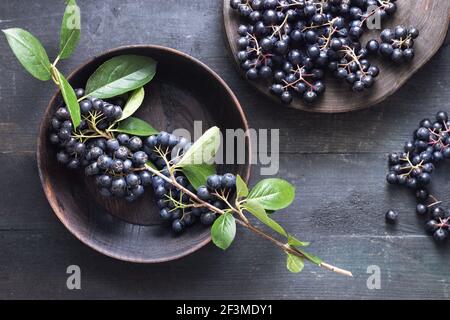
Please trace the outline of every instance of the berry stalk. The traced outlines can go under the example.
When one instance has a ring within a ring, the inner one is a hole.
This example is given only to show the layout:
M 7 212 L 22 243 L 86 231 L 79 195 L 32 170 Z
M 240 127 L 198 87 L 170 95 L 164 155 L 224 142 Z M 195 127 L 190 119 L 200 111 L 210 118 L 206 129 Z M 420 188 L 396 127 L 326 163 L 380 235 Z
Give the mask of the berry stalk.
M 225 210 L 218 208 L 206 201 L 201 200 L 197 195 L 181 185 L 177 182 L 173 173 L 173 167 L 169 171 L 170 177 L 165 176 L 159 171 L 149 165 L 145 165 L 145 169 L 158 176 L 178 189 L 185 193 L 200 206 L 205 207 L 214 212 L 221 215 L 225 214 L 227 210 L 230 210 L 236 213 L 240 217 L 235 219 L 239 225 L 251 231 L 261 237 L 271 242 L 285 252 L 307 260 L 314 263 L 310 258 L 302 253 L 297 249 L 280 241 L 251 224 L 245 216 L 241 206 L 237 205 L 236 207 L 232 206 L 228 201 L 226 202 L 230 209 Z M 352 277 L 353 276 L 351 272 L 334 266 L 330 264 L 322 262 L 319 266 L 330 271 L 343 275 Z

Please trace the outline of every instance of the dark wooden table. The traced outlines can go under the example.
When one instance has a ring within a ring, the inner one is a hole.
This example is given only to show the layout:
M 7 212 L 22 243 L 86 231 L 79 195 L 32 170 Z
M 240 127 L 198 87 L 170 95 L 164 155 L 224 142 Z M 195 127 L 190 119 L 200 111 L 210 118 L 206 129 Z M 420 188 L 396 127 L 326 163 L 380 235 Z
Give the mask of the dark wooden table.
M 414 216 L 415 200 L 409 192 L 386 186 L 385 179 L 386 164 L 385 157 L 388 152 L 399 150 L 419 121 L 442 109 L 450 111 L 450 57 L 449 38 L 439 53 L 398 92 L 385 103 L 361 112 L 335 115 L 310 114 L 281 107 L 256 94 L 246 82 L 239 77 L 228 55 L 222 30 L 221 1 L 139 0 L 79 1 L 83 15 L 82 41 L 73 58 L 61 64 L 66 73 L 90 57 L 107 49 L 126 44 L 158 44 L 172 47 L 192 55 L 210 66 L 227 81 L 240 100 L 253 128 L 279 128 L 281 137 L 280 156 L 280 176 L 291 181 L 297 186 L 298 196 L 291 210 L 276 214 L 278 219 L 301 238 L 312 241 L 311 250 L 329 262 L 350 269 L 355 278 L 347 278 L 307 265 L 303 273 L 296 275 L 286 272 L 284 258 L 277 249 L 239 228 L 236 243 L 225 253 L 211 245 L 188 257 L 174 262 L 156 265 L 137 265 L 116 261 L 91 250 L 72 236 L 55 217 L 44 196 L 39 180 L 36 165 L 36 134 L 43 110 L 55 89 L 48 83 L 40 83 L 25 73 L 10 51 L 3 37 L 0 43 L 0 177 L 0 298 L 161 298 L 202 299 L 219 298 L 368 299 L 410 298 L 419 299 L 450 297 L 450 245 L 439 247 L 424 233 L 423 222 Z M 49 0 L 37 1 L 15 0 L 0 2 L 0 28 L 19 26 L 28 29 L 41 39 L 51 56 L 57 54 L 60 20 L 64 8 L 63 1 Z M 450 170 L 443 167 L 435 178 L 435 194 L 442 199 L 450 199 Z M 66 268 L 73 264 L 80 265 L 82 272 L 82 289 L 70 291 L 66 287 Z M 367 267 L 375 264 L 381 269 L 381 290 L 367 289 Z M 385 225 L 383 215 L 388 208 L 395 208 L 401 212 L 400 223 L 392 229 Z M 252 180 L 256 182 L 259 170 L 255 168 Z

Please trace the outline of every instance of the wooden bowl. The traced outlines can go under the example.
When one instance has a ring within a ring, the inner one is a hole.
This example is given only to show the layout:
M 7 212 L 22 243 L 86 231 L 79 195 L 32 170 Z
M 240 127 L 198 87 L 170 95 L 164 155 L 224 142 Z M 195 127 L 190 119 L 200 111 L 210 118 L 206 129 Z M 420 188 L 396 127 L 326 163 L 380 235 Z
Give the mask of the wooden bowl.
M 450 1 L 422 0 L 397 0 L 398 10 L 394 17 L 388 19 L 383 23 L 382 28 L 390 28 L 398 25 L 415 26 L 420 30 L 421 34 L 415 44 L 416 55 L 412 63 L 397 66 L 387 61 L 376 58 L 369 58 L 373 64 L 380 67 L 381 71 L 373 88 L 363 93 L 353 93 L 347 84 L 340 82 L 330 75 L 326 77 L 326 92 L 317 102 L 311 105 L 307 105 L 297 96 L 288 107 L 312 112 L 331 113 L 347 112 L 366 108 L 381 102 L 394 93 L 417 71 L 434 56 L 445 40 L 450 17 Z M 223 8 L 224 26 L 229 49 L 235 63 L 241 75 L 245 78 L 236 55 L 238 51 L 236 42 L 238 38 L 237 29 L 243 20 L 238 13 L 229 6 L 229 0 L 223 0 Z M 257 90 L 280 104 L 280 99 L 272 95 L 268 90 L 269 84 L 259 81 L 249 81 Z M 380 30 L 365 31 L 362 43 L 366 43 L 370 39 L 374 38 L 379 39 Z
M 197 224 L 179 236 L 174 236 L 169 227 L 159 219 L 159 211 L 151 188 L 147 188 L 145 195 L 137 203 L 129 204 L 122 200 L 107 200 L 97 195 L 91 178 L 86 178 L 83 171 L 72 172 L 57 163 L 55 159 L 55 150 L 48 138 L 50 119 L 62 100 L 58 91 L 51 100 L 45 112 L 39 131 L 37 154 L 39 173 L 46 196 L 58 218 L 78 239 L 94 249 L 108 256 L 122 260 L 143 263 L 153 263 L 167 261 L 179 258 L 198 250 L 210 241 L 210 228 Z M 84 87 L 88 78 L 103 62 L 117 55 L 130 54 L 149 56 L 158 61 L 157 75 L 146 87 L 146 99 L 136 115 L 150 123 L 159 130 L 171 131 L 178 128 L 188 129 L 192 135 L 194 119 L 203 121 L 203 131 L 216 124 L 221 129 L 248 129 L 247 120 L 235 95 L 221 78 L 204 64 L 185 54 L 172 49 L 156 46 L 139 45 L 117 48 L 95 57 L 77 69 L 68 78 L 73 87 Z M 237 173 L 248 179 L 250 174 L 250 165 L 218 166 L 218 172 L 227 171 Z M 250 163 L 250 144 L 247 140 L 246 151 L 246 160 Z

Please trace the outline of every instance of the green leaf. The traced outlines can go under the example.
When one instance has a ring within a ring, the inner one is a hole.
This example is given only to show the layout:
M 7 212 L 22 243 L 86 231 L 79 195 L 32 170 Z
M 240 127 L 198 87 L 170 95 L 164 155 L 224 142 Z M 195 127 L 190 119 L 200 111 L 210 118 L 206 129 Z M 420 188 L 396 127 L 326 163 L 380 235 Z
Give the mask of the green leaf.
M 293 236 L 289 234 L 288 237 L 288 243 L 290 246 L 297 247 L 305 247 L 310 245 L 310 243 L 308 242 L 304 242 L 299 240 Z
M 158 133 L 158 131 L 145 121 L 138 118 L 132 117 L 130 117 L 120 122 L 118 126 L 114 131 L 130 134 L 138 136 L 147 136 L 154 135 Z
M 186 165 L 182 167 L 182 171 L 189 181 L 193 187 L 197 190 L 201 186 L 206 184 L 207 177 L 216 174 L 215 166 L 212 164 L 200 164 L 198 165 Z
M 245 197 L 247 196 L 249 192 L 246 182 L 242 179 L 240 175 L 237 175 L 236 180 L 236 187 L 237 197 L 240 198 Z
M 308 260 L 317 265 L 319 265 L 323 263 L 323 260 L 318 257 L 311 254 L 309 254 L 309 253 L 297 248 L 297 250 L 301 253 L 306 257 L 308 258 Z
M 88 80 L 86 86 L 86 95 L 95 97 L 101 99 L 111 98 L 130 91 L 134 90 L 143 86 L 152 80 L 156 73 L 157 62 L 149 57 L 133 55 L 121 55 L 111 59 L 102 64 L 91 76 Z
M 158 169 L 157 168 L 151 161 L 147 161 L 145 165 L 155 170 L 159 170 L 158 171 L 160 170 Z
M 80 124 L 81 120 L 81 116 L 79 104 L 77 100 L 77 97 L 73 89 L 69 83 L 59 71 L 55 68 L 55 72 L 63 98 L 67 107 L 69 111 L 74 128 L 77 128 Z
M 215 156 L 219 148 L 221 139 L 220 130 L 218 127 L 212 127 L 205 132 L 192 146 L 184 155 L 180 161 L 176 166 L 181 168 L 187 165 L 197 164 L 211 163 Z
M 289 253 L 287 253 L 287 268 L 290 272 L 294 273 L 298 273 L 302 271 L 304 267 L 304 259 L 302 258 Z
M 278 224 L 275 220 L 271 219 L 267 214 L 265 210 L 258 201 L 247 199 L 247 200 L 244 205 L 244 208 L 259 220 L 267 226 L 281 235 L 287 237 L 287 233 L 282 226 Z
M 51 64 L 45 50 L 39 40 L 27 31 L 19 28 L 12 28 L 10 29 L 2 30 L 5 34 L 8 42 L 13 52 L 22 65 L 31 75 L 40 80 L 46 81 L 51 79 Z
M 259 182 L 250 192 L 248 196 L 249 199 L 253 199 L 259 202 L 265 209 L 272 210 L 279 210 L 288 207 L 293 201 L 295 197 L 295 187 L 288 182 L 281 179 L 273 178 L 271 179 L 265 179 Z
M 123 112 L 122 117 L 117 121 L 121 121 L 129 117 L 135 113 L 141 105 L 144 99 L 145 93 L 145 91 L 143 87 L 136 89 L 131 95 L 128 100 L 123 110 Z
M 214 223 L 211 229 L 211 234 L 213 243 L 218 247 L 225 250 L 230 246 L 233 241 L 235 237 L 236 231 L 236 222 L 234 217 L 231 213 L 227 213 L 220 216 Z
M 81 20 L 80 13 L 80 9 L 77 5 L 75 0 L 69 0 L 66 7 L 63 18 L 61 27 L 60 40 L 60 48 L 59 55 L 60 59 L 66 59 L 70 57 L 76 48 L 78 44 L 80 37 Z

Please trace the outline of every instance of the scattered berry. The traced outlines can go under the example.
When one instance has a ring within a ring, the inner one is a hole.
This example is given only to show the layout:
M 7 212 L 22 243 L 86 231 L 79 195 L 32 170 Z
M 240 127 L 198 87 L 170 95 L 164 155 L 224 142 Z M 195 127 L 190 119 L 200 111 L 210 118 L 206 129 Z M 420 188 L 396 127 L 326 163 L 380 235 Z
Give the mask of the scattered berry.
M 439 206 L 440 202 L 433 196 L 429 193 L 428 188 L 431 183 L 433 174 L 437 165 L 450 158 L 450 125 L 448 113 L 444 111 L 440 111 L 436 115 L 434 120 L 428 119 L 421 120 L 418 128 L 414 131 L 413 140 L 406 142 L 402 152 L 398 153 L 393 153 L 388 156 L 389 172 L 386 178 L 388 183 L 393 184 L 404 185 L 414 191 L 418 203 L 416 207 L 416 211 L 417 215 L 430 218 L 425 227 L 426 231 L 432 235 L 436 241 L 440 242 L 446 239 L 450 230 L 450 212 Z M 398 26 L 395 30 L 385 30 L 382 34 L 383 41 L 397 37 L 413 38 L 411 34 L 411 29 L 416 38 L 419 31 L 410 28 L 406 29 Z
M 392 210 L 386 211 L 385 218 L 388 223 L 396 223 L 399 215 L 398 213 Z

